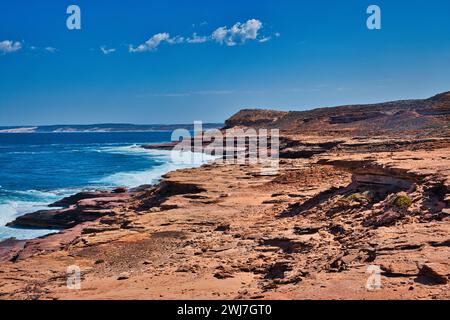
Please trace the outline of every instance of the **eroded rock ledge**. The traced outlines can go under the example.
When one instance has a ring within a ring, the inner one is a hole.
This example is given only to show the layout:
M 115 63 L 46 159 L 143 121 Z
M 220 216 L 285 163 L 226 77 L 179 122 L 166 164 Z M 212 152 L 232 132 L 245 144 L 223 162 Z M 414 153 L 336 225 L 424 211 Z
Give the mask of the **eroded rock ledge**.
M 47 226 L 56 222 L 64 230 L 60 233 L 28 241 L 7 241 L 0 246 L 0 297 L 5 298 L 42 299 L 65 298 L 119 298 L 170 299 L 174 298 L 287 299 L 362 299 L 449 298 L 450 252 L 449 193 L 450 147 L 434 141 L 407 144 L 394 152 L 366 152 L 372 148 L 382 148 L 383 139 L 337 139 L 288 136 L 285 148 L 321 147 L 327 150 L 307 157 L 289 157 L 282 159 L 279 174 L 274 177 L 260 175 L 258 166 L 214 164 L 168 173 L 159 185 L 112 192 L 84 193 L 64 199 L 55 204 L 64 207 L 23 217 L 22 223 Z M 66 268 L 73 263 L 81 267 L 83 275 L 82 291 L 68 290 L 65 286 Z M 365 289 L 367 278 L 366 270 L 369 265 L 380 266 L 382 273 L 382 290 L 370 292 Z
M 94 221 L 104 216 L 113 216 L 125 206 L 128 204 L 133 194 L 124 188 L 120 188 L 109 192 L 106 191 L 82 192 L 66 198 L 49 205 L 51 207 L 62 207 L 61 209 L 47 210 L 43 210 L 21 216 L 12 221 L 6 225 L 10 227 L 33 228 L 56 229 L 65 229 L 73 227 L 83 222 Z

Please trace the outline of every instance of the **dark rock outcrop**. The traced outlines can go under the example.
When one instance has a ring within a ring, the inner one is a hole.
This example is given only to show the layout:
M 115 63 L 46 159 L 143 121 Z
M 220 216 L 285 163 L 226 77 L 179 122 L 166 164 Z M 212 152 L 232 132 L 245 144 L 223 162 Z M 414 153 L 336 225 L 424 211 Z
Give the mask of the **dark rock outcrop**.
M 116 195 L 107 191 L 87 191 L 85 192 L 81 192 L 62 199 L 49 205 L 49 207 L 60 207 L 67 208 L 70 206 L 75 205 L 78 201 L 86 199 L 98 198 L 101 197 L 114 196 Z
M 88 192 L 83 192 L 69 197 L 55 203 L 51 206 L 58 207 L 63 207 L 62 209 L 42 210 L 24 215 L 17 218 L 12 222 L 8 223 L 7 226 L 12 227 L 28 228 L 59 229 L 65 229 L 70 228 L 83 222 L 96 220 L 103 216 L 112 215 L 130 200 L 131 195 L 125 192 L 117 193 L 117 189 L 110 192 L 106 191 Z M 124 191 L 122 188 L 120 191 Z

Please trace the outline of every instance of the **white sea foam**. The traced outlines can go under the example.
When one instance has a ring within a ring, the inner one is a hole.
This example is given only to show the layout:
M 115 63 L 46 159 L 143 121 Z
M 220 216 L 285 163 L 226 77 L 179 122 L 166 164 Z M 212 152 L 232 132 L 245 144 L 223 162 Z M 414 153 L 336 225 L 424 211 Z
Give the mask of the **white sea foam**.
M 6 224 L 12 221 L 18 217 L 28 213 L 43 210 L 49 210 L 48 204 L 74 193 L 75 189 L 59 189 L 52 191 L 29 190 L 21 191 L 14 191 L 15 196 L 25 196 L 34 199 L 33 201 L 9 200 L 3 200 L 0 204 L 0 241 L 4 239 L 12 237 L 21 240 L 31 239 L 55 232 L 55 230 L 47 229 L 32 229 L 12 228 L 6 227 Z
M 19 240 L 25 240 L 32 239 L 54 233 L 58 232 L 58 230 L 42 229 L 27 229 L 11 228 L 0 226 L 0 241 L 10 238 L 15 238 Z
M 55 230 L 39 229 L 40 230 L 30 229 L 24 229 L 12 228 L 4 227 L 7 223 L 12 221 L 16 218 L 26 213 L 41 210 L 49 209 L 45 202 L 37 202 L 15 201 L 7 201 L 7 202 L 0 204 L 0 241 L 12 237 L 21 240 L 31 239 L 55 232 Z
M 16 194 L 21 195 L 30 196 L 37 199 L 42 200 L 42 202 L 46 202 L 55 201 L 62 197 L 72 194 L 75 191 L 77 191 L 77 189 L 59 189 L 55 190 L 48 191 L 36 190 L 27 190 L 23 191 L 17 190 L 13 192 Z
M 172 171 L 187 168 L 197 167 L 215 159 L 215 157 L 203 154 L 196 154 L 191 152 L 175 153 L 171 151 L 159 150 L 150 150 L 142 148 L 138 145 L 124 146 L 115 146 L 111 145 L 107 147 L 95 147 L 92 151 L 130 155 L 135 156 L 146 157 L 154 163 L 153 167 L 147 170 L 140 171 L 120 172 L 111 175 L 104 178 L 99 181 L 92 181 L 92 185 L 108 187 L 119 186 L 135 187 L 146 184 L 153 184 L 158 182 L 165 173 Z M 7 200 L 0 203 L 0 240 L 12 237 L 19 239 L 29 239 L 34 238 L 55 232 L 55 230 L 41 230 L 19 229 L 4 227 L 7 223 L 12 221 L 16 218 L 27 213 L 49 209 L 48 204 L 75 193 L 81 191 L 81 189 L 68 188 L 68 189 L 49 190 L 47 191 L 37 190 L 13 191 L 20 199 L 23 196 L 31 197 L 32 201 Z
M 101 148 L 99 152 L 104 152 L 142 156 L 161 163 L 148 170 L 143 171 L 125 172 L 116 173 L 100 180 L 100 183 L 108 185 L 119 186 L 136 187 L 140 185 L 157 183 L 161 178 L 161 176 L 171 171 L 188 168 L 197 167 L 215 159 L 215 157 L 203 154 L 196 154 L 191 152 L 171 153 L 174 151 L 158 150 L 152 150 L 146 149 L 133 145 L 134 146 Z
M 47 209 L 47 203 L 43 202 L 38 202 L 16 201 L 8 201 L 0 204 L 0 226 L 5 226 L 9 222 L 13 221 L 17 217 L 22 215 L 28 212 L 30 212 Z

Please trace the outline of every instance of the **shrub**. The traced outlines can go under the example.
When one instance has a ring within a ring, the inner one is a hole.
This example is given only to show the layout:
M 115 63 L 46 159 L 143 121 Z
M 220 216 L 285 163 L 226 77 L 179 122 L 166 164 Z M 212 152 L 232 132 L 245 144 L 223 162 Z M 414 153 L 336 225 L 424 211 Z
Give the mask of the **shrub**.
M 402 194 L 399 194 L 394 198 L 392 203 L 395 207 L 403 209 L 407 209 L 407 208 L 411 207 L 412 203 L 412 199 L 405 193 L 400 193 Z
M 368 191 L 366 191 L 362 193 L 355 193 L 351 194 L 344 198 L 348 201 L 353 201 L 361 203 L 364 203 L 371 202 L 372 198 L 372 196 L 370 192 Z

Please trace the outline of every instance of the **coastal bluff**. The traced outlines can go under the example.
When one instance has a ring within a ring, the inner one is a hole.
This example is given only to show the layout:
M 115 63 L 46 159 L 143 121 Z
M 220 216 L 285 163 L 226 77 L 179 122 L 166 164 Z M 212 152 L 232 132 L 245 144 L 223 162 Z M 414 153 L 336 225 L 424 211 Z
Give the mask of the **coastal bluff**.
M 44 237 L 25 241 L 10 239 L 0 244 L 0 299 L 338 299 L 450 299 L 450 92 L 422 100 L 406 100 L 370 105 L 347 106 L 303 111 L 284 112 L 265 110 L 243 110 L 226 121 L 225 128 L 277 128 L 281 129 L 279 170 L 276 176 L 261 175 L 259 165 L 212 162 L 201 167 L 168 172 L 157 185 L 147 185 L 132 189 L 101 190 L 77 194 L 53 204 L 54 208 L 22 216 L 9 224 L 14 227 L 55 228 L 61 231 Z M 66 269 L 73 264 L 79 266 L 82 272 L 81 290 L 71 290 L 66 287 Z M 380 269 L 381 288 L 373 290 L 366 289 L 369 265 Z M 147 146 L 170 150 L 173 145 Z

